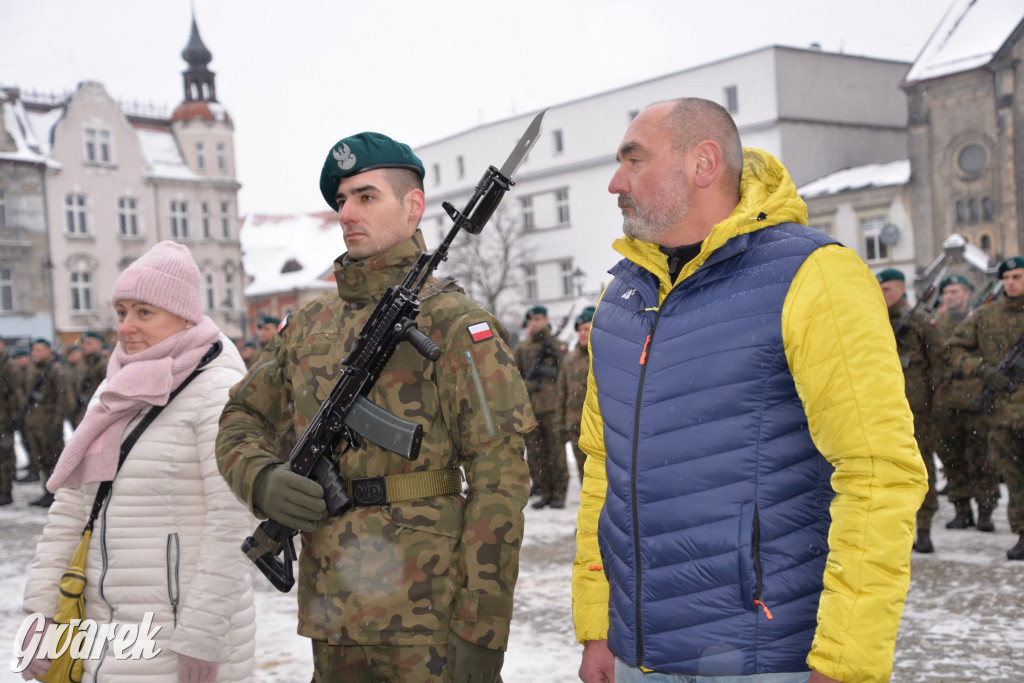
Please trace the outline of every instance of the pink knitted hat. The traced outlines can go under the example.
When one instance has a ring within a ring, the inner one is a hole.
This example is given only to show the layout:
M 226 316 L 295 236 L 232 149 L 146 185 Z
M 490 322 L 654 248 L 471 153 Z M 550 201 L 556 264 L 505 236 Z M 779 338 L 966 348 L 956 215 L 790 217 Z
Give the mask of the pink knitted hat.
M 192 323 L 198 323 L 203 317 L 200 290 L 200 275 L 199 270 L 189 250 L 183 245 L 170 241 L 164 241 L 157 244 L 126 268 L 117 279 L 111 301 L 129 299 L 141 301 L 175 314 Z

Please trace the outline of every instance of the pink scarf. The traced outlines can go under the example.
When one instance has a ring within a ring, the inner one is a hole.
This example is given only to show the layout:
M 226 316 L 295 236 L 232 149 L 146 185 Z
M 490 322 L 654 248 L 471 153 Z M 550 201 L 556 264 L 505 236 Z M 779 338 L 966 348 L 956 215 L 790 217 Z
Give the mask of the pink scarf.
M 171 394 L 195 368 L 219 335 L 219 329 L 209 317 L 203 316 L 199 324 L 177 333 L 144 350 L 130 355 L 125 353 L 120 343 L 116 345 L 108 364 L 105 384 L 61 454 L 54 470 L 45 487 L 52 493 L 63 487 L 77 487 L 90 482 L 113 480 L 118 468 L 120 446 L 125 428 L 139 412 L 151 406 L 165 406 Z

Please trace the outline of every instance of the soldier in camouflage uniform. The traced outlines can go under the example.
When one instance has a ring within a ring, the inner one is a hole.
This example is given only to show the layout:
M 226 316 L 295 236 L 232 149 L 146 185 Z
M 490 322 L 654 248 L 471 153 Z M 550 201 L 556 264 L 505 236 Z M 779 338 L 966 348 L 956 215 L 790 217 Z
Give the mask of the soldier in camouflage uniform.
M 560 365 L 557 381 L 556 421 L 562 428 L 572 447 L 578 468 L 581 484 L 583 480 L 583 473 L 586 454 L 579 448 L 580 428 L 583 406 L 587 388 L 587 379 L 590 367 L 589 336 L 595 307 L 589 306 L 584 309 L 574 322 L 576 332 L 578 336 L 576 348 L 564 357 Z
M 977 309 L 955 328 L 950 344 L 953 368 L 965 376 L 978 377 L 994 391 L 993 405 L 989 420 L 988 452 L 997 458 L 1008 489 L 1008 519 L 1012 532 L 1019 535 L 1018 543 L 1006 553 L 1009 560 L 1024 560 L 1024 391 L 1016 390 L 1010 393 L 1011 383 L 1018 388 L 1024 383 L 1024 373 L 1019 364 L 1007 377 L 995 368 L 1024 333 L 1024 257 L 1016 256 L 1001 262 L 998 272 L 1004 287 L 1004 295 L 1000 300 Z
M 931 410 L 932 386 L 931 373 L 943 363 L 942 354 L 945 345 L 939 338 L 927 315 L 922 311 L 912 311 L 905 296 L 905 275 L 897 269 L 891 268 L 879 272 L 878 278 L 896 337 L 897 347 L 904 373 L 907 398 L 914 417 L 914 432 L 928 475 L 929 489 L 917 514 L 917 538 L 912 549 L 921 553 L 930 553 L 935 551 L 930 535 L 931 521 L 938 509 L 938 499 L 933 451 L 934 437 L 930 416 Z
M 526 435 L 527 456 L 533 485 L 540 499 L 531 506 L 537 509 L 545 507 L 564 508 L 568 481 L 568 470 L 565 449 L 566 438 L 557 414 L 557 379 L 559 366 L 566 349 L 564 343 L 551 333 L 546 308 L 537 304 L 527 311 L 524 317 L 524 338 L 514 348 L 515 361 L 520 373 L 525 380 L 531 403 L 538 422 L 537 428 Z
M 322 487 L 293 473 L 278 461 L 275 434 L 294 422 L 294 434 L 301 435 L 339 377 L 339 368 L 386 287 L 400 283 L 425 245 L 417 224 L 424 210 L 423 167 L 410 149 L 378 133 L 364 133 L 338 141 L 328 156 L 321 175 L 321 194 L 338 213 L 348 252 L 334 262 L 338 293 L 325 294 L 294 314 L 242 382 L 231 390 L 217 442 L 218 464 L 228 483 L 253 511 L 303 532 L 299 563 L 299 634 L 312 639 L 316 681 L 445 681 L 493 683 L 498 678 L 508 638 L 529 482 L 522 435 L 536 424 L 498 320 L 470 300 L 453 280 L 429 279 L 422 296 L 418 327 L 440 347 L 441 357 L 432 363 L 408 344 L 401 344 L 367 397 L 377 405 L 424 428 L 419 458 L 411 462 L 364 439 L 339 456 L 338 473 L 349 485 L 357 506 L 338 517 L 326 518 Z M 395 485 L 441 480 L 444 493 L 403 499 Z M 367 502 L 359 492 L 383 476 L 388 504 Z M 469 487 L 462 496 L 461 467 Z
M 254 341 L 248 340 L 241 345 L 239 351 L 247 370 L 251 368 L 255 363 L 259 355 L 260 350 Z
M 53 501 L 53 495 L 45 489 L 45 483 L 53 469 L 64 446 L 63 435 L 63 423 L 68 413 L 69 386 L 64 367 L 54 359 L 50 343 L 44 339 L 38 339 L 33 342 L 31 349 L 32 364 L 28 367 L 22 379 L 21 389 L 22 403 L 19 413 L 22 417 L 22 433 L 25 447 L 31 460 L 36 464 L 44 487 L 42 497 L 32 501 L 30 505 L 48 507 Z
M 15 417 L 20 405 L 20 395 L 15 384 L 15 376 L 12 364 L 4 351 L 4 342 L 0 338 L 0 506 L 10 505 L 12 501 L 12 486 L 16 473 L 16 457 L 14 449 Z
M 280 319 L 269 316 L 262 316 L 257 330 L 258 346 L 260 351 L 264 350 L 277 332 L 280 324 Z
M 985 416 L 980 412 L 978 398 L 984 385 L 980 379 L 965 376 L 952 368 L 947 346 L 946 361 L 934 369 L 933 379 L 934 387 L 932 414 L 938 452 L 947 480 L 947 494 L 956 511 L 955 518 L 945 524 L 948 529 L 964 529 L 975 525 L 971 497 L 977 501 L 978 510 L 977 530 L 989 532 L 996 530 L 991 518 L 998 501 L 998 477 L 987 455 Z M 944 305 L 944 312 L 937 316 L 934 322 L 938 336 L 948 344 L 955 327 L 967 317 L 973 285 L 963 275 L 952 275 L 941 282 L 940 291 Z
M 83 355 L 71 376 L 72 384 L 75 390 L 75 394 L 72 398 L 73 405 L 72 414 L 72 425 L 77 428 L 84 416 L 86 409 L 91 398 L 106 376 L 107 360 L 101 352 L 106 342 L 102 334 L 90 330 L 82 336 L 81 345 Z

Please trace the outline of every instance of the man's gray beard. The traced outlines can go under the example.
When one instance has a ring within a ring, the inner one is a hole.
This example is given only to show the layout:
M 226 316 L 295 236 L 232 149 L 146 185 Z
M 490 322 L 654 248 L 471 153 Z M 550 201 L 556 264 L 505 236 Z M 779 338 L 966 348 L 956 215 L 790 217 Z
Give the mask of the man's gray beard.
M 633 216 L 625 216 L 623 220 L 623 233 L 627 236 L 641 241 L 654 243 L 668 232 L 672 226 L 664 221 L 653 221 L 637 213 L 635 208 Z

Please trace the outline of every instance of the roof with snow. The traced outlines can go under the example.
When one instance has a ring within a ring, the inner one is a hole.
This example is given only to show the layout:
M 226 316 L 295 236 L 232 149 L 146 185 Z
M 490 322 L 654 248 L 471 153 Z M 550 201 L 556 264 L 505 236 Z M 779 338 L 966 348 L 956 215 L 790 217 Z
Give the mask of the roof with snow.
M 283 292 L 321 288 L 325 290 L 334 290 L 333 261 L 346 251 L 342 231 L 337 222 L 337 215 L 333 210 L 301 214 L 279 215 L 256 214 L 244 216 L 240 234 L 244 269 L 251 280 L 244 293 L 246 297 L 261 296 Z
M 169 127 L 144 125 L 146 126 L 133 125 L 144 158 L 152 170 L 151 177 L 182 180 L 200 180 L 199 176 L 190 169 L 182 156 L 177 140 Z
M 927 42 L 904 79 L 904 86 L 985 66 L 990 63 L 993 57 L 1024 20 L 1024 4 L 1019 0 L 954 0 L 936 29 Z
M 0 113 L 3 129 L 13 141 L 15 149 L 0 151 L 0 160 L 17 161 L 28 163 L 45 164 L 52 168 L 59 168 L 62 166 L 50 157 L 51 132 L 53 127 L 63 114 L 63 108 L 38 112 L 26 109 L 23 100 L 15 94 L 0 88 Z
M 836 194 L 847 191 L 907 184 L 910 178 L 910 160 L 900 160 L 892 162 L 855 167 L 837 171 L 812 181 L 798 189 L 799 195 L 805 199 Z

